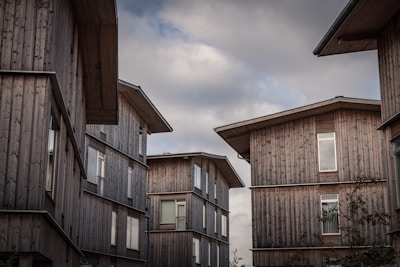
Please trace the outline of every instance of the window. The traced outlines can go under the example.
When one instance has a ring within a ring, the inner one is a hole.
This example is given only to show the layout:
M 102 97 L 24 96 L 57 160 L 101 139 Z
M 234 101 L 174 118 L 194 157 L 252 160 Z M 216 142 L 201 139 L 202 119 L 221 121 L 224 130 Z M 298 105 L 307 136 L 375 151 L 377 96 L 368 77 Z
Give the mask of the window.
M 317 134 L 318 142 L 318 151 L 319 167 L 319 171 L 322 172 L 336 171 L 337 170 L 336 161 L 336 154 L 335 133 L 333 132 L 331 133 L 321 133 Z
M 217 210 L 215 210 L 214 215 L 214 232 L 217 233 Z
M 129 249 L 139 250 L 139 219 L 135 218 L 136 217 L 127 216 L 127 238 L 126 247 Z
M 144 154 L 143 151 L 143 128 L 144 127 L 140 126 L 139 131 L 138 149 L 138 151 L 139 155 L 143 155 Z
M 222 235 L 226 237 L 227 235 L 227 216 L 223 215 L 221 217 L 221 231 Z
M 57 155 L 58 131 L 58 127 L 55 122 L 53 114 L 51 114 L 50 119 L 49 129 L 48 136 L 48 154 L 47 165 L 46 186 L 46 190 L 51 196 L 53 199 L 55 196 L 55 189 L 56 167 Z
M 203 226 L 204 230 L 206 227 L 206 204 L 203 204 L 203 214 L 202 218 L 203 224 L 202 222 Z
M 161 202 L 161 206 L 160 223 L 163 224 L 176 224 L 176 229 L 186 229 L 186 201 L 184 200 L 162 200 Z
M 89 182 L 96 184 L 98 184 L 98 191 L 102 196 L 104 189 L 105 166 L 105 154 L 91 146 L 88 146 L 87 167 L 87 178 Z
M 217 245 L 217 267 L 221 266 L 220 265 L 220 247 L 218 243 Z
M 128 165 L 128 169 L 127 184 L 127 196 L 130 200 L 132 197 L 132 190 L 133 174 L 133 168 L 129 166 Z
M 111 222 L 111 245 L 116 246 L 116 228 L 117 224 L 116 226 L 117 220 L 117 213 L 114 211 L 112 211 Z
M 214 198 L 216 201 L 217 197 L 217 185 L 215 180 L 214 187 Z
M 208 244 L 208 266 L 211 266 L 211 245 L 209 241 Z
M 205 189 L 207 196 L 209 192 L 208 188 L 209 176 L 209 172 L 207 171 L 205 175 Z
M 339 211 L 338 213 L 339 206 L 338 195 L 336 194 L 328 194 L 324 195 L 321 195 L 321 199 L 322 227 L 322 233 L 325 234 L 338 234 L 340 233 L 339 228 Z
M 199 165 L 195 164 L 194 165 L 194 186 L 199 189 L 201 189 L 201 167 Z
M 395 176 L 396 188 L 397 204 L 397 208 L 400 208 L 400 138 L 397 138 L 394 142 L 395 146 L 394 155 L 395 153 L 394 161 L 395 159 L 395 165 L 394 163 L 395 169 Z
M 195 258 L 195 262 L 196 264 L 200 264 L 200 240 L 196 238 L 193 238 L 193 257 Z

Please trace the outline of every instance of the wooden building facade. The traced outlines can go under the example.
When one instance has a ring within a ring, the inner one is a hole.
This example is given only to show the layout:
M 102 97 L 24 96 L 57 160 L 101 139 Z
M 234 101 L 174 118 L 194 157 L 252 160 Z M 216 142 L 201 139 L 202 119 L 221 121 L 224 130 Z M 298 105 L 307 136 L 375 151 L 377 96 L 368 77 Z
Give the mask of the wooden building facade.
M 0 25 L 1 33 L 0 44 L 0 137 L 0 259 L 4 260 L 17 252 L 16 266 L 79 266 L 82 253 L 80 249 L 80 231 L 81 185 L 86 176 L 84 165 L 84 154 L 85 126 L 87 122 L 110 124 L 117 122 L 117 26 L 114 0 L 95 2 L 88 0 L 23 0 L 19 1 L 0 1 Z
M 229 265 L 229 189 L 245 186 L 230 164 L 226 157 L 205 153 L 184 153 L 182 154 L 168 154 L 148 156 L 149 173 L 148 184 L 148 195 L 151 201 L 150 232 L 150 266 L 154 267 L 169 266 L 179 267 L 196 266 L 206 266 L 221 267 Z
M 80 223 L 80 247 L 85 255 L 82 259 L 82 263 L 86 266 L 147 266 L 149 238 L 147 229 L 149 217 L 146 193 L 148 168 L 146 154 L 147 133 L 171 132 L 172 129 L 144 93 L 141 88 L 123 81 L 119 81 L 119 125 L 88 125 L 86 133 L 86 150 L 85 161 L 87 173 L 87 179 L 83 183 Z
M 380 82 L 381 106 L 382 111 L 381 118 L 381 123 L 379 128 L 383 133 L 385 137 L 385 144 L 386 150 L 384 155 L 381 159 L 386 167 L 385 171 L 388 176 L 388 195 L 390 206 L 390 210 L 392 217 L 390 233 L 393 238 L 392 243 L 396 250 L 400 252 L 400 154 L 400 77 L 399 73 L 400 59 L 399 55 L 400 47 L 399 31 L 400 11 L 400 2 L 395 0 L 388 0 L 380 2 L 363 0 L 349 2 L 328 31 L 314 50 L 314 54 L 318 56 L 323 56 L 354 52 L 372 50 L 377 50 Z
M 384 163 L 380 160 L 385 154 L 385 146 L 382 132 L 376 131 L 380 124 L 380 101 L 337 97 L 329 100 L 290 110 L 254 119 L 216 128 L 216 132 L 251 164 L 251 174 L 253 257 L 253 266 L 290 266 L 294 264 L 305 266 L 337 266 L 338 260 L 352 253 L 348 250 L 355 245 L 348 231 L 349 227 L 363 233 L 363 242 L 356 242 L 361 251 L 375 245 L 385 245 L 388 241 L 384 234 L 389 228 L 383 224 L 360 226 L 351 221 L 346 212 L 350 202 L 348 197 L 356 193 L 364 198 L 366 213 L 372 214 L 376 211 L 388 211 L 388 203 L 386 199 L 386 184 L 387 172 Z

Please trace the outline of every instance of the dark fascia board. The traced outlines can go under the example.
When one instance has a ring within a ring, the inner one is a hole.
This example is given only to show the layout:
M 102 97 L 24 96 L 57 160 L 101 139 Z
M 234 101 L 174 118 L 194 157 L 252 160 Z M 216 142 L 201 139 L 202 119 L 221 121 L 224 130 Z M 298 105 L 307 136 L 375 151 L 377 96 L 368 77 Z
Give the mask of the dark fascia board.
M 237 188 L 244 187 L 245 185 L 240 177 L 235 170 L 226 156 L 217 155 L 203 152 L 190 152 L 186 153 L 168 153 L 157 155 L 148 155 L 147 158 L 149 165 L 152 160 L 171 159 L 177 159 L 181 158 L 184 159 L 189 159 L 195 157 L 200 157 L 208 159 L 213 161 L 216 165 L 219 171 L 221 171 L 224 176 L 228 182 L 230 188 Z
M 248 161 L 250 156 L 250 142 L 249 138 L 252 131 L 254 131 L 290 121 L 342 109 L 347 109 L 364 110 L 380 112 L 380 100 L 373 100 L 354 98 L 349 98 L 340 96 L 324 101 L 312 104 L 265 116 L 239 122 L 215 128 L 214 131 L 219 135 L 241 156 Z
M 83 86 L 85 91 L 86 105 L 86 113 L 87 123 L 92 124 L 118 124 L 118 93 L 117 89 L 118 71 L 118 32 L 115 0 L 103 0 L 99 1 L 85 0 L 71 0 L 74 10 L 74 14 L 78 24 L 79 34 L 79 44 L 82 56 L 83 74 Z
M 396 0 L 384 0 L 380 1 L 372 0 L 350 0 L 333 24 L 313 51 L 314 55 L 321 56 L 371 50 L 377 49 L 377 39 L 379 38 L 380 32 L 387 24 L 400 10 L 400 1 Z
M 147 123 L 150 133 L 172 132 L 173 130 L 166 120 L 147 96 L 141 88 L 140 86 L 134 85 L 122 80 L 118 80 L 118 89 L 121 94 L 126 98 L 131 105 Z

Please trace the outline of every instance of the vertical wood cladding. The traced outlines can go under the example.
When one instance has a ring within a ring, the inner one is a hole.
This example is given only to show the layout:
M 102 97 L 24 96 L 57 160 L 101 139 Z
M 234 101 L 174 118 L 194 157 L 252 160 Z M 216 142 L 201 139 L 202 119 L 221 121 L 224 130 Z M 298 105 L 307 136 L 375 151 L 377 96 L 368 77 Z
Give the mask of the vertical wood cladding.
M 378 38 L 378 55 L 381 99 L 382 101 L 382 121 L 385 121 L 400 113 L 400 89 L 399 91 L 400 81 L 399 69 L 400 63 L 400 43 L 398 37 L 398 29 L 396 25 L 400 17 L 398 14 L 396 19 L 391 20 L 380 34 L 380 38 Z
M 24 226 L 24 232 L 14 232 L 13 236 L 2 238 L 1 251 L 9 250 L 13 245 L 18 250 L 26 251 L 35 250 L 60 266 L 67 256 L 65 252 L 72 253 L 69 264 L 79 264 L 79 255 L 55 229 L 59 227 L 74 244 L 78 244 L 79 229 L 80 187 L 82 170 L 78 160 L 83 154 L 77 155 L 73 147 L 73 142 L 82 149 L 84 140 L 85 111 L 84 94 L 82 84 L 82 63 L 79 51 L 78 30 L 69 1 L 40 1 L 23 0 L 19 1 L 0 1 L 0 27 L 2 34 L 0 42 L 0 70 L 25 71 L 50 71 L 56 73 L 52 79 L 48 74 L 39 75 L 19 74 L 1 74 L 0 83 L 0 208 L 7 210 L 47 210 L 56 223 L 56 227 L 46 224 L 45 220 L 28 220 Z M 57 145 L 58 155 L 56 165 L 54 200 L 46 192 L 47 143 L 50 117 L 52 108 L 59 120 L 59 141 Z M 56 239 L 54 248 L 42 247 L 32 248 L 38 243 L 50 242 Z M 30 231 L 40 231 L 40 235 L 34 237 L 26 234 Z M 63 103 L 55 101 L 56 93 L 59 90 Z M 66 116 L 61 115 L 62 107 L 57 104 L 62 104 L 66 109 Z M 66 133 L 69 124 L 74 131 Z
M 139 155 L 139 137 L 140 127 L 143 127 L 143 151 L 146 151 L 147 137 L 147 130 L 148 128 L 144 118 L 141 118 L 137 112 L 121 94 L 119 94 L 119 120 L 118 125 L 87 125 L 86 130 L 88 133 L 105 142 L 114 148 L 124 153 L 130 157 L 136 160 L 145 162 L 143 158 L 144 155 Z
M 252 186 L 267 185 L 292 184 L 325 182 L 318 169 L 317 133 L 331 131 L 336 132 L 336 146 L 338 170 L 335 176 L 336 181 L 349 181 L 361 176 L 383 179 L 388 177 L 379 158 L 383 156 L 383 137 L 382 132 L 376 130 L 380 123 L 380 114 L 376 112 L 349 110 L 340 110 L 333 113 L 299 119 L 259 130 L 251 134 L 251 154 L 252 182 Z M 328 124 L 326 118 L 334 118 L 333 124 Z

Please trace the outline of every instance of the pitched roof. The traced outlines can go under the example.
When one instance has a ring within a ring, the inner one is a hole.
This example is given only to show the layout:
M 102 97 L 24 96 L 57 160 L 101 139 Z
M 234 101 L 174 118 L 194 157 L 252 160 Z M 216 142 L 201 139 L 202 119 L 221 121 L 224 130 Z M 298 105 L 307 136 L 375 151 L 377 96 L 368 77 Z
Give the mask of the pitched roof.
M 220 135 L 223 139 L 245 159 L 249 162 L 250 156 L 250 132 L 268 127 L 286 122 L 341 109 L 350 109 L 376 111 L 380 112 L 380 100 L 371 100 L 355 98 L 349 98 L 340 96 L 328 100 L 300 107 L 269 115 L 235 123 L 215 128 L 215 132 Z
M 184 159 L 188 159 L 192 157 L 200 157 L 208 159 L 214 162 L 218 169 L 223 175 L 227 181 L 230 188 L 237 188 L 245 186 L 243 182 L 229 161 L 226 156 L 222 156 L 203 152 L 193 152 L 189 153 L 182 153 L 170 154 L 170 153 L 159 155 L 151 155 L 147 156 L 147 160 L 149 161 L 163 159 L 180 158 Z
M 151 133 L 172 132 L 172 128 L 154 105 L 143 91 L 140 86 L 134 85 L 124 81 L 120 80 L 118 82 L 118 90 L 128 101 L 139 114 L 146 122 Z
M 82 57 L 83 71 L 83 86 L 85 91 L 87 123 L 98 124 L 117 124 L 118 120 L 118 95 L 117 91 L 118 69 L 118 48 L 116 7 L 115 0 L 103 0 L 99 1 L 85 0 L 72 0 L 72 4 L 74 8 L 74 14 L 78 24 L 79 36 L 79 43 Z
M 377 48 L 377 39 L 382 28 L 391 20 L 393 16 L 399 12 L 400 8 L 400 1 L 396 0 L 383 0 L 379 1 L 375 0 L 350 0 L 328 31 L 314 50 L 313 53 L 318 56 L 322 56 L 360 51 L 373 50 Z

